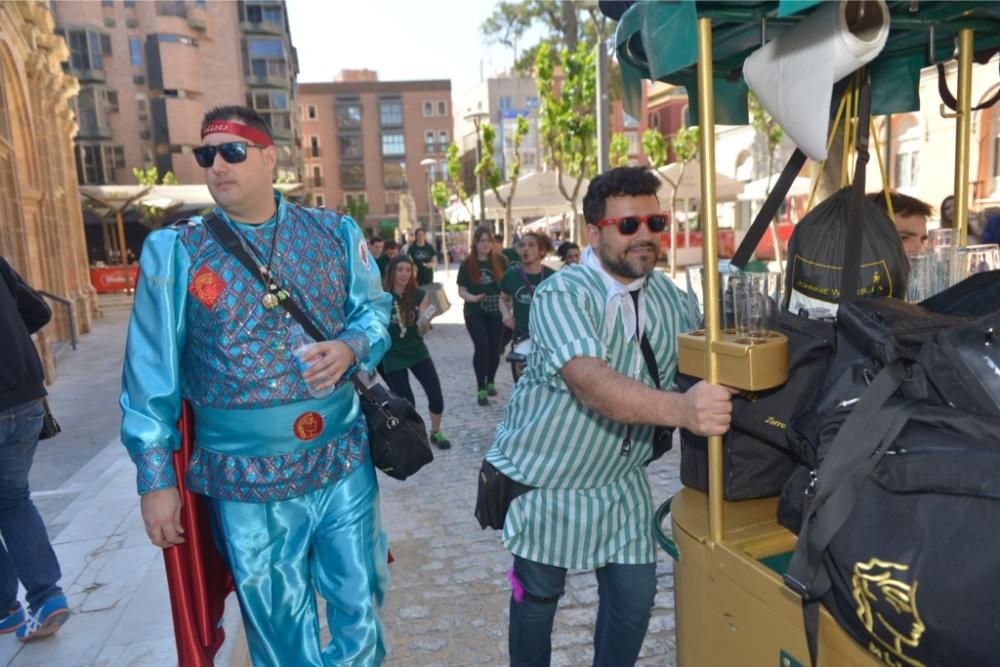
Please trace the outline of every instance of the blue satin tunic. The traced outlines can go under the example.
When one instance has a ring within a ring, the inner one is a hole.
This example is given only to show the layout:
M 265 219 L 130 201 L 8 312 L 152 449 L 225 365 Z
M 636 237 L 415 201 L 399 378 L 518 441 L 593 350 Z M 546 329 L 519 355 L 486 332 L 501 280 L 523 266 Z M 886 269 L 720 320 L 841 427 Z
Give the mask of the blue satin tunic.
M 122 439 L 137 467 L 140 495 L 177 484 L 170 456 L 180 443 L 176 427 L 182 396 L 194 405 L 197 446 L 187 479 L 191 490 L 222 500 L 264 502 L 299 497 L 338 481 L 369 460 L 365 422 L 350 382 L 344 381 L 325 399 L 312 399 L 292 354 L 290 339 L 296 324 L 282 307 L 269 310 L 263 306 L 264 286 L 217 242 L 198 217 L 174 227 L 154 232 L 145 240 L 129 333 L 120 402 L 123 412 Z M 214 210 L 230 224 L 261 263 L 269 263 L 272 274 L 330 339 L 343 341 L 353 349 L 358 367 L 372 371 L 388 347 L 388 322 L 391 297 L 381 289 L 379 269 L 368 253 L 364 235 L 352 219 L 329 210 L 304 208 L 279 197 L 276 219 L 262 225 L 242 225 L 229 220 L 221 209 Z

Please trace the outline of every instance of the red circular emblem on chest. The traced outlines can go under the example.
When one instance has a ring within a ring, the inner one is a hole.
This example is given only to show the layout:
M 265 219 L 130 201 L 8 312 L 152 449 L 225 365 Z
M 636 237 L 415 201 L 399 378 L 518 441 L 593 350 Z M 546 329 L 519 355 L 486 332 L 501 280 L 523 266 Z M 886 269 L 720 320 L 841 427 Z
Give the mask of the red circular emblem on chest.
M 301 440 L 310 440 L 316 438 L 322 433 L 324 425 L 324 421 L 322 417 L 319 413 L 313 411 L 304 413 L 297 418 L 293 426 L 293 430 L 296 437 Z

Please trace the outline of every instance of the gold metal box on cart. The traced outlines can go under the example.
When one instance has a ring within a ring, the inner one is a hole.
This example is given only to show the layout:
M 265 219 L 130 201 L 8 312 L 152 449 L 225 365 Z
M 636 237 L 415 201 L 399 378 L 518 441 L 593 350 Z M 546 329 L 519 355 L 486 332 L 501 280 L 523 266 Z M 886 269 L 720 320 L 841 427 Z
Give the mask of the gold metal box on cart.
M 809 656 L 803 631 L 801 599 L 784 585 L 781 573 L 795 544 L 795 536 L 776 522 L 777 497 L 725 503 L 723 542 L 711 544 L 708 517 L 708 495 L 686 487 L 674 497 L 671 504 L 672 536 L 680 556 L 674 566 L 674 576 L 678 665 L 714 667 L 739 666 L 792 667 L 809 665 Z M 822 608 L 820 618 L 819 664 L 832 667 L 883 665 L 844 632 L 826 610 Z
M 717 354 L 719 375 L 717 383 L 748 391 L 759 391 L 779 386 L 787 380 L 788 368 L 788 338 L 779 332 L 768 331 L 756 338 L 741 336 L 732 331 L 722 331 L 720 339 L 714 342 L 713 351 Z M 703 329 L 678 336 L 678 370 L 687 375 L 706 379 L 706 338 Z

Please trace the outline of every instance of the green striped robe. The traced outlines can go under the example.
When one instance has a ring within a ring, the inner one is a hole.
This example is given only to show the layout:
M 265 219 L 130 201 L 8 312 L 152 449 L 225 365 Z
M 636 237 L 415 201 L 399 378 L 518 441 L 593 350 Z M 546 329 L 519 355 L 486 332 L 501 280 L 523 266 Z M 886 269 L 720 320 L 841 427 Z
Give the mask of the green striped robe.
M 517 383 L 486 459 L 511 478 L 537 488 L 515 499 L 507 515 L 502 537 L 503 543 L 514 554 L 530 560 L 571 569 L 593 569 L 609 563 L 634 564 L 655 562 L 650 486 L 642 463 L 651 455 L 653 426 L 633 426 L 631 454 L 622 457 L 621 448 L 627 427 L 599 415 L 576 400 L 559 372 L 570 359 L 583 356 L 604 359 L 613 370 L 653 386 L 637 340 L 625 336 L 619 314 L 610 333 L 605 335 L 605 286 L 599 273 L 576 264 L 543 281 L 533 298 L 529 327 L 532 343 L 527 371 Z M 655 355 L 663 389 L 673 388 L 676 371 L 676 335 L 693 328 L 686 318 L 685 295 L 664 274 L 654 271 L 646 281 L 646 332 Z

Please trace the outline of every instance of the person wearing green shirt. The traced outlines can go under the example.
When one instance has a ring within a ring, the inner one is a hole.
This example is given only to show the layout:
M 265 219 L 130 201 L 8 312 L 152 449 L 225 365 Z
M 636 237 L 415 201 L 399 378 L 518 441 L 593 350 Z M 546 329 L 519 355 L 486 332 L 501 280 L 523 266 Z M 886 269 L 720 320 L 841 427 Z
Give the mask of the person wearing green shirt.
M 528 335 L 528 324 L 531 302 L 537 287 L 544 279 L 556 273 L 551 269 L 542 265 L 542 258 L 551 250 L 551 242 L 546 235 L 534 232 L 527 232 L 518 242 L 519 263 L 507 269 L 499 285 L 501 293 L 500 307 L 503 324 L 515 332 L 515 341 L 519 335 L 522 339 Z
M 473 236 L 473 249 L 459 268 L 457 280 L 459 295 L 465 303 L 463 309 L 466 327 L 474 345 L 473 366 L 476 378 L 477 402 L 480 406 L 489 405 L 488 396 L 496 396 L 495 377 L 500 357 L 500 340 L 502 324 L 499 306 L 499 281 L 505 270 L 505 262 L 501 254 L 495 250 L 492 230 L 486 227 L 477 227 Z
M 486 461 L 511 478 L 532 488 L 512 501 L 503 524 L 502 542 L 514 554 L 509 622 L 509 663 L 514 667 L 549 664 L 553 621 L 568 569 L 595 570 L 600 598 L 594 637 L 594 666 L 635 665 L 644 639 L 656 591 L 653 508 L 645 465 L 652 455 L 654 427 L 682 427 L 704 435 L 722 435 L 730 426 L 732 389 L 702 381 L 683 394 L 673 390 L 677 364 L 676 336 L 695 327 L 686 314 L 684 294 L 662 273 L 655 270 L 665 218 L 656 195 L 661 179 L 644 167 L 620 167 L 591 180 L 583 204 L 589 243 L 580 265 L 570 266 L 543 281 L 534 294 L 529 325 L 532 347 L 526 372 L 515 386 Z M 655 357 L 663 391 L 656 388 L 641 351 L 643 338 Z
M 519 242 L 513 247 L 504 248 L 500 253 L 504 256 L 508 263 L 508 269 L 516 267 L 522 263 L 521 255 L 519 249 Z
M 435 248 L 427 242 L 425 229 L 416 229 L 414 242 L 410 244 L 407 249 L 407 254 L 411 257 L 417 268 L 417 272 L 416 281 L 419 287 L 433 282 L 435 269 L 437 264 L 437 258 Z
M 407 373 L 413 373 L 427 395 L 431 417 L 431 442 L 441 449 L 450 449 L 450 442 L 443 434 L 440 427 L 444 406 L 441 384 L 423 337 L 430 324 L 430 317 L 421 316 L 427 312 L 430 304 L 424 290 L 418 288 L 415 281 L 416 265 L 408 255 L 400 255 L 390 261 L 384 281 L 384 290 L 394 298 L 389 324 L 390 346 L 382 361 L 383 376 L 394 393 L 414 404 L 414 398 Z

